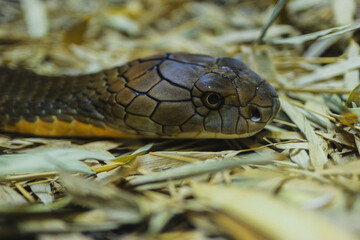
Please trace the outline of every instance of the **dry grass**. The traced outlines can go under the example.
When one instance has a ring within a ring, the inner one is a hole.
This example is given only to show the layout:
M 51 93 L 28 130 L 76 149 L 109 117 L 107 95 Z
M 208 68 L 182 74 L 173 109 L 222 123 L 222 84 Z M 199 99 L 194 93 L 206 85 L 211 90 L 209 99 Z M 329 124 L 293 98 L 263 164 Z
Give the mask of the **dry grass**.
M 21 156 L 21 165 L 0 158 L 0 238 L 32 236 L 39 239 L 214 239 L 360 239 L 360 159 L 360 139 L 358 122 L 360 101 L 359 72 L 360 62 L 356 16 L 357 0 L 289 1 L 269 29 L 260 44 L 258 40 L 263 27 L 271 21 L 276 1 L 216 1 L 144 0 L 114 1 L 78 0 L 50 1 L 28 0 L 21 5 L 15 1 L 0 1 L 0 61 L 2 65 L 22 67 L 46 74 L 75 74 L 95 71 L 121 64 L 131 59 L 159 52 L 192 52 L 234 57 L 242 60 L 276 87 L 281 99 L 282 109 L 272 124 L 254 137 L 247 139 L 223 140 L 106 140 L 25 138 L 21 136 L 4 134 L 0 136 L 0 150 L 4 154 L 25 152 L 34 148 L 38 152 Z M 89 159 L 81 162 L 76 159 Z

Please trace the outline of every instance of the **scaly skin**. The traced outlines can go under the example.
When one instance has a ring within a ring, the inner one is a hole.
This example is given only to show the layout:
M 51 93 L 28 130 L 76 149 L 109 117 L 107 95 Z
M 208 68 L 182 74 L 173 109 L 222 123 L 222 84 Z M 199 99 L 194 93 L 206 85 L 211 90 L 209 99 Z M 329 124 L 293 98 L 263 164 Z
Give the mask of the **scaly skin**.
M 229 138 L 248 137 L 260 131 L 274 118 L 280 106 L 277 94 L 269 84 L 240 61 L 229 58 L 215 58 L 204 55 L 177 53 L 171 54 L 156 55 L 132 61 L 124 65 L 92 74 L 76 76 L 42 76 L 26 70 L 17 70 L 0 67 L 0 130 L 5 131 L 44 136 L 105 137 L 119 137 L 123 138 L 136 137 L 204 138 Z

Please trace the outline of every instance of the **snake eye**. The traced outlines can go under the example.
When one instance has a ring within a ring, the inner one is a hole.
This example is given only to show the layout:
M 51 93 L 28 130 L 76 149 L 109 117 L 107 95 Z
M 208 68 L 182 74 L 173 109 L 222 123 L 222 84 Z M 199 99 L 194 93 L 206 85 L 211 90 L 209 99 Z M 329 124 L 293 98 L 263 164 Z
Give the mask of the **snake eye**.
M 261 114 L 257 107 L 251 106 L 250 109 L 250 119 L 254 122 L 259 122 L 261 119 Z
M 208 92 L 203 95 L 202 100 L 205 106 L 211 109 L 216 109 L 222 104 L 223 100 L 222 96 L 219 94 L 215 92 Z

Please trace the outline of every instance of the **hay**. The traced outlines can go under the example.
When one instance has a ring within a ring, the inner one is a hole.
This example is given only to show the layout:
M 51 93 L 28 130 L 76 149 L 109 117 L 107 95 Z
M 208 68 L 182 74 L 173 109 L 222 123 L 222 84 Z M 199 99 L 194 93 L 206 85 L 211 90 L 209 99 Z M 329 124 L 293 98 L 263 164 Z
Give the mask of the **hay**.
M 3 155 L 26 152 L 30 149 L 37 149 L 39 156 L 22 158 L 27 162 L 25 174 L 14 174 L 3 165 L 0 178 L 0 238 L 34 235 L 40 239 L 143 239 L 210 239 L 214 238 L 255 239 L 359 239 L 360 227 L 360 162 L 359 157 L 360 141 L 358 119 L 360 114 L 359 49 L 357 31 L 360 26 L 354 19 L 358 2 L 352 0 L 314 1 L 293 0 L 276 6 L 273 1 L 256 1 L 134 0 L 114 1 L 78 0 L 50 1 L 0 1 L 0 64 L 12 67 L 21 67 L 45 74 L 76 74 L 96 71 L 125 63 L 129 60 L 160 52 L 192 52 L 234 57 L 243 61 L 275 86 L 280 96 L 282 108 L 274 121 L 256 136 L 247 139 L 225 140 L 120 140 L 27 138 L 17 135 L 3 133 L 0 137 L 0 148 Z M 71 159 L 60 152 L 57 157 L 48 155 L 54 149 L 71 149 Z M 279 16 L 272 13 L 278 6 Z M 265 25 L 270 26 L 267 32 L 263 31 Z M 110 158 L 99 159 L 99 154 Z M 62 166 L 54 172 L 53 166 Z M 265 32 L 263 40 L 258 38 Z M 39 165 L 45 159 L 49 162 Z

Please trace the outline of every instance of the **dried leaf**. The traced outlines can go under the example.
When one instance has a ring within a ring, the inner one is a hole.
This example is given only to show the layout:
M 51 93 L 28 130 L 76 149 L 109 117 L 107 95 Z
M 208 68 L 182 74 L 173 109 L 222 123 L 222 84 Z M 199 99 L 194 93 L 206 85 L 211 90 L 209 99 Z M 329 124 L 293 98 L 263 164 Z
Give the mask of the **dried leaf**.
M 179 167 L 166 170 L 156 173 L 149 174 L 144 176 L 139 176 L 132 179 L 128 182 L 132 185 L 139 185 L 153 182 L 157 182 L 172 179 L 184 178 L 207 173 L 211 173 L 213 172 L 236 167 L 241 165 L 254 164 L 262 164 L 269 163 L 274 160 L 281 160 L 285 157 L 279 154 L 273 153 L 266 156 L 262 156 L 257 154 L 251 154 L 225 159 L 221 161 L 215 161 L 215 160 L 204 162 L 199 162 L 184 165 Z
M 301 240 L 306 239 L 310 240 L 325 239 L 353 239 L 357 239 L 355 236 L 332 224 L 317 214 L 295 208 L 275 198 L 253 190 L 233 188 L 221 186 L 213 186 L 206 184 L 196 183 L 192 184 L 194 194 L 196 198 L 208 207 L 215 209 L 224 213 L 240 222 L 245 222 L 253 228 L 269 238 L 274 239 L 286 239 Z
M 48 171 L 65 170 L 73 172 L 79 172 L 89 174 L 93 173 L 89 167 L 84 163 L 79 160 L 88 159 L 96 159 L 104 161 L 112 159 L 112 157 L 104 153 L 73 148 L 47 148 L 45 149 L 28 151 L 28 152 L 19 154 L 5 155 L 0 156 L 0 165 L 2 166 L 0 169 L 0 176 L 4 176 L 12 174 L 20 174 L 38 172 Z
M 286 97 L 280 96 L 282 107 L 287 114 L 292 120 L 299 128 L 304 134 L 309 142 L 309 149 L 311 162 L 315 169 L 320 169 L 328 162 L 327 153 L 327 149 L 328 149 L 326 141 L 316 134 L 313 128 L 310 124 L 306 118 L 304 114 L 299 111 L 293 106 L 287 102 Z
M 268 43 L 275 44 L 293 44 L 295 45 L 305 43 L 305 42 L 317 39 L 323 39 L 337 36 L 349 32 L 354 31 L 359 28 L 360 28 L 360 23 L 355 23 L 355 24 L 338 27 L 331 28 L 324 30 L 299 36 L 282 39 L 267 41 Z

